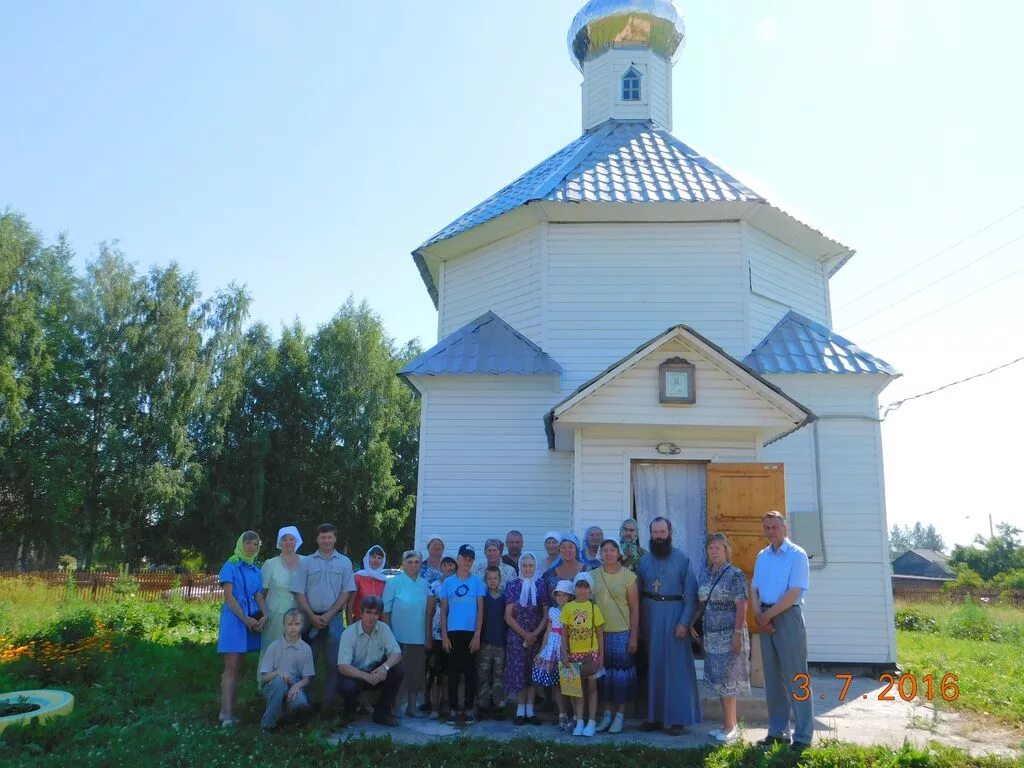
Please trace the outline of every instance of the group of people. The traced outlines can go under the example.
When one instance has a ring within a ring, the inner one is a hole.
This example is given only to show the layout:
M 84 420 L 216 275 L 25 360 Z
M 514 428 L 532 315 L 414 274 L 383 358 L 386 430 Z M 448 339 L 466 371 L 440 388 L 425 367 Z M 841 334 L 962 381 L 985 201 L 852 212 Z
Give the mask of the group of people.
M 639 728 L 676 735 L 702 720 L 693 647 L 702 644 L 705 688 L 722 701 L 723 724 L 711 734 L 722 743 L 738 739 L 736 696 L 749 694 L 748 601 L 752 601 L 762 649 L 769 716 L 768 744 L 790 740 L 798 750 L 810 743 L 813 733 L 811 699 L 793 678 L 807 673 L 806 637 L 801 609 L 809 574 L 806 552 L 787 538 L 785 517 L 772 510 L 761 520 L 768 544 L 758 555 L 749 594 L 744 572 L 732 564 L 728 536 L 716 532 L 706 538 L 707 566 L 699 576 L 689 557 L 673 543 L 671 522 L 661 516 L 650 523 L 649 551 L 641 548 L 636 520 L 626 520 L 614 539 L 594 525 L 586 530 L 583 544 L 572 534 L 546 533 L 543 557 L 524 550 L 523 536 L 517 530 L 485 542 L 481 559 L 469 543 L 450 553 L 439 535 L 426 539 L 426 556 L 414 549 L 403 552 L 400 572 L 385 572 L 386 554 L 380 545 L 369 548 L 357 572 L 348 558 L 336 550 L 337 530 L 327 522 L 316 529 L 316 552 L 299 556 L 302 538 L 295 526 L 280 529 L 276 544 L 281 554 L 256 567 L 259 534 L 243 532 L 220 575 L 225 597 L 217 649 L 224 657 L 220 722 L 234 725 L 241 657 L 258 650 L 257 680 L 267 703 L 261 726 L 274 731 L 283 715 L 299 716 L 317 706 L 329 712 L 340 695 L 346 720 L 354 716 L 366 690 L 378 692 L 372 711 L 373 722 L 395 726 L 398 712 L 408 717 L 442 717 L 449 723 L 473 724 L 480 717 L 504 718 L 509 700 L 515 700 L 514 725 L 540 725 L 534 706 L 541 689 L 548 690 L 561 728 L 583 737 L 623 731 L 627 706 L 638 693 L 638 658 L 646 665 L 647 719 Z M 323 691 L 313 706 L 310 685 L 322 669 Z

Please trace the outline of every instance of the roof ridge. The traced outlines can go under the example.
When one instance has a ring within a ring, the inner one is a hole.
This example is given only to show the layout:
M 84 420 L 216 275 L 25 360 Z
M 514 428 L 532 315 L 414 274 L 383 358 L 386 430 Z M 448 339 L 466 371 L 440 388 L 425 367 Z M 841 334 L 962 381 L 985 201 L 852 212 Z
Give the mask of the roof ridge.
M 579 146 L 563 163 L 536 184 L 533 193 L 528 199 L 535 200 L 541 199 L 548 195 L 555 187 L 593 148 L 595 144 L 611 133 L 616 127 L 614 120 L 610 119 L 587 134 L 585 133 L 586 140 L 581 142 Z

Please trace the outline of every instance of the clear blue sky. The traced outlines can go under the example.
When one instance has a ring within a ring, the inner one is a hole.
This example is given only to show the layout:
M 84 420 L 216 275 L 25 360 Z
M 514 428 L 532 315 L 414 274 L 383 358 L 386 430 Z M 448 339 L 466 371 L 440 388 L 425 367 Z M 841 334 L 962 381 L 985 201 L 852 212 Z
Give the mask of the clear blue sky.
M 579 134 L 579 76 L 567 56 L 564 36 L 579 0 L 268 3 L 0 2 L 0 203 L 21 211 L 49 238 L 66 229 L 83 260 L 95 254 L 97 242 L 115 239 L 141 267 L 173 260 L 198 273 L 207 292 L 234 280 L 246 284 L 254 298 L 253 315 L 276 328 L 298 316 L 310 328 L 328 319 L 349 294 L 369 300 L 396 338 L 435 341 L 436 315 L 408 253 L 434 231 Z M 1024 355 L 1023 273 L 887 336 L 901 325 L 1024 267 L 1024 241 L 1013 244 L 919 295 L 879 310 L 1024 232 L 1024 211 L 849 307 L 848 301 L 1024 204 L 1024 109 L 1021 105 L 1023 4 L 1007 0 L 972 2 L 702 0 L 680 4 L 689 38 L 674 72 L 675 133 L 788 211 L 859 250 L 832 283 L 836 327 L 907 374 L 882 394 L 883 404 Z M 988 528 L 987 515 L 1024 525 L 1024 505 L 1015 485 L 1024 421 L 1022 365 L 905 406 L 884 423 L 890 521 L 934 521 L 949 541 L 965 541 Z

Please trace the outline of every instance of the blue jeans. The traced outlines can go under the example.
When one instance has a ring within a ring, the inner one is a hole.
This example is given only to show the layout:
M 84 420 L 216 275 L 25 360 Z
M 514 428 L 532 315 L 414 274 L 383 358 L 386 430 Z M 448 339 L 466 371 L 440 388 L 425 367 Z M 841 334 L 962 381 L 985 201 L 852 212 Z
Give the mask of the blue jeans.
M 337 694 L 338 679 L 339 675 L 337 662 L 341 635 L 344 630 L 341 613 L 332 619 L 327 628 L 320 630 L 316 630 L 316 634 L 306 639 L 311 647 L 319 677 L 319 670 L 323 670 L 324 688 L 322 707 L 327 708 L 333 705 Z
M 261 722 L 261 727 L 273 728 L 281 717 L 282 711 L 286 708 L 290 711 L 309 708 L 309 703 L 304 688 L 300 690 L 292 702 L 286 702 L 286 695 L 291 686 L 279 677 L 274 677 L 271 681 L 263 685 L 261 691 L 267 702 L 266 709 Z

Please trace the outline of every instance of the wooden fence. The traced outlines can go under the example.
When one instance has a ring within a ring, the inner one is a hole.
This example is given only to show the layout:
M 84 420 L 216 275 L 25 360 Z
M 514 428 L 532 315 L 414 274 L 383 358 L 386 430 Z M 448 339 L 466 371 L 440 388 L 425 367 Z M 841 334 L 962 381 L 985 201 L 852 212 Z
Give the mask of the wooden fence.
M 893 588 L 894 599 L 908 602 L 963 603 L 969 596 L 975 603 L 985 603 L 1024 608 L 1024 590 L 1004 590 L 985 588 L 981 589 L 961 588 L 950 590 L 944 590 L 928 583 L 919 585 L 900 584 Z
M 116 600 L 130 593 L 143 600 L 158 600 L 176 597 L 191 601 L 206 600 L 220 600 L 224 596 L 217 574 L 179 574 L 164 572 L 138 572 L 129 574 L 136 585 L 133 592 L 114 588 L 121 576 L 118 572 L 76 572 L 74 576 L 75 586 L 79 597 L 94 601 Z M 30 572 L 0 571 L 0 585 L 10 588 L 13 582 L 19 581 L 42 587 L 55 598 L 60 597 L 68 589 L 68 574 L 63 571 L 42 571 Z

